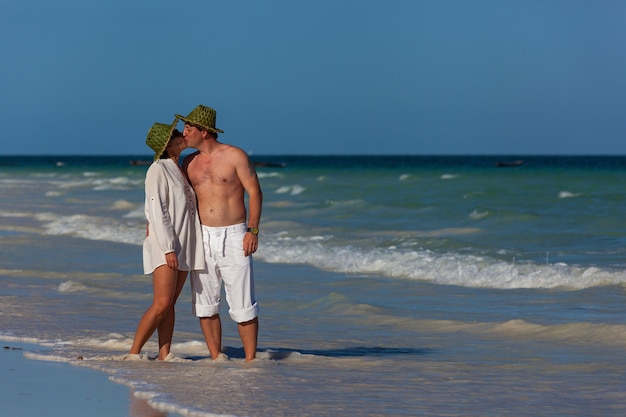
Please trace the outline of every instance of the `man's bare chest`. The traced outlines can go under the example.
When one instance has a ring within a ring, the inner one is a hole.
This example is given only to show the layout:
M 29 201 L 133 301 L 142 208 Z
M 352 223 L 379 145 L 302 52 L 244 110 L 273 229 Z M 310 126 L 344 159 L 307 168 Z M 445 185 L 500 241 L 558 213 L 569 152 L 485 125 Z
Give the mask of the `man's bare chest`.
M 212 164 L 198 164 L 194 166 L 190 165 L 188 172 L 189 178 L 193 186 L 224 186 L 236 182 L 236 173 L 232 170 Z

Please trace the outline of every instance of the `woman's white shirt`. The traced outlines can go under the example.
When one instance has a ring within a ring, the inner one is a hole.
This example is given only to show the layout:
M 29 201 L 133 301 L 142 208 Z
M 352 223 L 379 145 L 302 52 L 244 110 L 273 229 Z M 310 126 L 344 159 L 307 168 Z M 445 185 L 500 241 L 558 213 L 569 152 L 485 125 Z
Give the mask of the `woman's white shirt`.
M 159 266 L 166 264 L 165 253 L 176 252 L 180 270 L 186 271 L 204 269 L 205 264 L 202 243 L 202 233 L 197 211 L 196 195 L 177 164 L 171 159 L 159 159 L 151 164 L 146 174 L 145 185 L 145 213 L 149 226 L 148 235 L 144 241 L 143 248 L 144 274 L 150 274 Z

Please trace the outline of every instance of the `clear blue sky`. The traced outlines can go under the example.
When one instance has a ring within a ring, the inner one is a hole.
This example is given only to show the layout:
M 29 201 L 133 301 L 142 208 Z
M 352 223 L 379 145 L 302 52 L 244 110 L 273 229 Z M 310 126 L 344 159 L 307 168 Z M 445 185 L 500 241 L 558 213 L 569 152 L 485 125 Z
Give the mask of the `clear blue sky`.
M 174 1 L 152 0 L 3 0 L 0 16 L 0 112 L 3 125 L 1 154 L 150 154 L 144 139 L 153 122 L 172 122 L 175 113 L 186 115 L 199 103 L 217 109 L 217 127 L 225 131 L 220 139 L 256 154 L 626 154 L 626 1 L 598 0 L 380 0 L 266 0 Z

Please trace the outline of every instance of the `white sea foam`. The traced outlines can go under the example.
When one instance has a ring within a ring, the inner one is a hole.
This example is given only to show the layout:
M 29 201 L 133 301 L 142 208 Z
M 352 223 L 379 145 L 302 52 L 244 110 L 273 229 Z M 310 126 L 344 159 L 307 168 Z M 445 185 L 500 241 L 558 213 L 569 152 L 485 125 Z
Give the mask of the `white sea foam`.
M 277 172 L 257 172 L 257 175 L 259 179 L 265 178 L 280 177 L 283 175 Z
M 23 186 L 32 184 L 33 182 L 34 181 L 24 179 L 8 178 L 4 179 L 4 178 L 0 180 L 0 187 L 4 189 L 10 189 Z
M 299 185 L 294 185 L 291 190 L 291 195 L 296 195 L 300 194 L 306 190 L 306 188 Z
M 475 210 L 471 212 L 469 216 L 471 219 L 478 220 L 482 219 L 488 216 L 489 216 L 489 212 L 485 210 L 483 210 L 475 209 Z
M 126 218 L 136 218 L 145 219 L 145 210 L 143 204 L 138 206 L 133 210 L 127 213 L 122 217 Z
M 1 211 L 0 209 L 0 217 L 31 217 L 34 215 L 29 213 L 23 212 L 5 211 Z
M 563 199 L 568 198 L 572 198 L 580 196 L 580 194 L 573 193 L 569 191 L 560 191 L 558 195 L 558 198 Z
M 40 213 L 35 217 L 42 222 L 47 234 L 54 235 L 71 235 L 92 240 L 100 240 L 141 245 L 145 237 L 143 226 L 136 222 L 131 224 L 119 219 L 82 215 L 62 216 L 51 213 Z
M 27 343 L 32 344 L 36 344 L 40 342 L 40 339 L 33 337 L 13 336 L 15 335 L 5 333 L 1 331 L 0 332 L 0 340 L 12 342 Z
M 429 250 L 413 250 L 409 247 L 400 250 L 395 246 L 383 248 L 356 248 L 352 246 L 331 247 L 332 236 L 315 236 L 291 238 L 283 234 L 275 239 L 271 239 L 263 244 L 255 256 L 260 260 L 273 263 L 306 263 L 322 269 L 336 272 L 356 274 L 375 274 L 395 278 L 429 281 L 437 284 L 506 289 L 525 288 L 561 288 L 579 289 L 602 285 L 611 285 L 626 282 L 626 273 L 622 271 L 610 271 L 599 268 L 581 268 L 560 263 L 554 264 L 545 264 L 506 262 L 486 257 L 461 254 L 439 254 Z
M 139 185 L 143 184 L 143 179 L 139 180 L 126 177 L 114 177 L 112 178 L 97 179 L 93 181 L 93 189 L 96 191 L 119 190 L 128 190 L 137 188 Z
M 56 178 L 61 176 L 61 174 L 54 172 L 47 173 L 41 172 L 35 172 L 30 175 L 30 176 L 34 178 Z
M 365 207 L 367 203 L 363 200 L 359 199 L 354 199 L 352 200 L 326 200 L 325 203 L 326 204 L 330 206 L 345 207 L 361 206 Z
M 507 289 L 522 288 L 568 288 L 577 289 L 603 285 L 626 283 L 626 273 L 595 268 L 584 268 L 558 263 L 537 264 L 528 262 L 505 261 L 459 253 L 438 253 L 428 250 L 416 250 L 408 240 L 401 245 L 387 245 L 383 247 L 360 247 L 334 244 L 336 238 L 331 234 L 314 234 L 307 236 L 290 237 L 289 233 L 284 231 L 277 233 L 265 233 L 263 242 L 255 256 L 259 260 L 272 263 L 305 263 L 329 271 L 354 274 L 374 274 L 401 279 L 413 279 L 433 282 L 438 284 Z M 129 225 L 124 220 L 83 215 L 61 216 L 50 213 L 41 213 L 36 216 L 43 224 L 47 234 L 70 235 L 93 240 L 100 240 L 141 245 L 144 238 L 144 226 L 140 221 Z M 59 291 L 76 291 L 75 284 L 67 283 Z
M 55 181 L 51 182 L 51 184 L 60 189 L 70 189 L 82 187 L 89 187 L 92 185 L 92 181 L 88 179 L 84 179 L 86 180 L 71 180 Z
M 626 272 L 611 271 L 593 267 L 585 268 L 558 263 L 539 264 L 528 262 L 505 261 L 472 255 L 455 253 L 438 253 L 428 250 L 418 250 L 414 248 L 415 242 L 406 241 L 399 245 L 386 245 L 382 247 L 361 247 L 349 245 L 337 245 L 334 235 L 316 233 L 292 237 L 285 231 L 275 233 L 265 233 L 263 242 L 255 256 L 259 260 L 272 263 L 306 263 L 322 269 L 336 272 L 356 274 L 373 274 L 402 279 L 413 279 L 433 282 L 438 284 L 508 289 L 521 288 L 568 288 L 577 289 L 603 285 L 611 285 L 626 282 Z M 122 219 L 108 218 L 83 215 L 61 216 L 50 213 L 39 213 L 36 218 L 42 222 L 47 234 L 70 235 L 93 240 L 100 240 L 141 245 L 144 238 L 144 224 L 140 221 L 129 224 Z M 132 216 L 129 212 L 125 217 L 144 218 L 141 210 L 137 209 Z M 67 283 L 59 291 L 76 291 L 71 283 Z M 489 213 L 475 212 L 469 216 L 481 218 Z M 8 216 L 21 214 L 4 212 L 0 215 Z M 433 236 L 445 235 L 444 231 Z
M 291 195 L 296 195 L 301 194 L 304 190 L 305 192 L 306 188 L 299 185 L 295 185 L 291 186 L 284 186 L 279 188 L 274 192 L 277 194 L 283 194 L 288 193 Z
M 138 205 L 125 200 L 117 200 L 112 204 L 111 209 L 114 210 L 131 210 L 136 208 L 137 206 Z
M 73 359 L 68 358 L 64 356 L 51 354 L 42 353 L 38 353 L 27 351 L 24 352 L 24 357 L 31 359 L 42 360 L 40 361 L 57 362 L 69 362 Z
M 66 281 L 58 285 L 57 291 L 62 292 L 70 292 L 81 291 L 85 287 L 72 281 Z
M 279 188 L 274 192 L 277 194 L 281 194 L 288 193 L 291 189 L 291 187 L 287 186 L 283 186 Z

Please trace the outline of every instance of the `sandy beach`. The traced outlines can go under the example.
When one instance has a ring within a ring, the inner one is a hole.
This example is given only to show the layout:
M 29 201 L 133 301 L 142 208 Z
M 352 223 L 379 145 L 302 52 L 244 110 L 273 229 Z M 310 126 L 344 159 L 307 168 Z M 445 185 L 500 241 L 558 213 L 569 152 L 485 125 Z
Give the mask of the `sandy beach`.
M 148 405 L 146 401 L 134 396 L 127 387 L 111 382 L 106 374 L 86 367 L 77 367 L 65 362 L 54 362 L 28 359 L 24 356 L 25 352 L 42 350 L 39 346 L 15 342 L 2 341 L 0 353 L 0 402 L 5 416 L 22 417 L 60 416 L 65 417 L 81 417 L 85 416 L 102 417 L 128 416 L 135 417 L 165 417 L 170 414 L 156 411 Z

